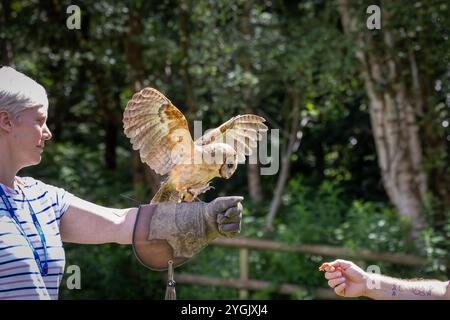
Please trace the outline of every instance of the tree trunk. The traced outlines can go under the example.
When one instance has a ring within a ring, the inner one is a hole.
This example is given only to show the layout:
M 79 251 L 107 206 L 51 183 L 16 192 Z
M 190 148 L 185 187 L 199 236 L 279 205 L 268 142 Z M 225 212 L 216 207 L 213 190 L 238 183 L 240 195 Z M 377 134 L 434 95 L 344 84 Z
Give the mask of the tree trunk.
M 267 216 L 266 227 L 267 231 L 273 231 L 273 221 L 279 209 L 286 184 L 288 180 L 290 171 L 290 161 L 293 153 L 297 151 L 300 145 L 303 134 L 302 131 L 308 121 L 305 117 L 300 123 L 300 108 L 297 94 L 291 94 L 293 97 L 288 99 L 289 103 L 292 103 L 293 112 L 292 113 L 292 122 L 288 140 L 282 155 L 281 168 L 273 198 L 271 203 L 270 210 Z
M 254 164 L 247 163 L 247 179 L 249 192 L 252 203 L 257 204 L 261 203 L 263 199 L 263 195 L 261 185 L 261 180 L 260 169 L 258 163 Z M 253 5 L 252 1 L 246 1 L 244 4 L 244 8 L 241 20 L 241 35 L 246 41 L 250 41 L 252 35 L 251 32 L 251 23 L 250 21 L 251 9 Z M 253 109 L 253 105 L 256 104 L 256 99 L 251 92 L 251 88 L 248 86 L 242 87 L 243 99 L 245 106 L 245 112 L 251 114 L 255 113 Z M 251 63 L 251 57 L 248 49 L 244 49 L 240 57 L 240 62 L 245 72 L 250 73 L 252 72 Z
M 361 71 L 369 101 L 370 116 L 378 158 L 385 190 L 390 200 L 398 210 L 399 214 L 409 220 L 412 226 L 412 234 L 416 244 L 420 246 L 420 232 L 427 224 L 422 212 L 422 201 L 427 189 L 426 176 L 422 166 L 422 150 L 414 105 L 410 102 L 414 100 L 407 91 L 405 82 L 401 75 L 400 67 L 393 54 L 394 46 L 392 35 L 389 30 L 382 29 L 383 38 L 382 43 L 375 43 L 361 31 L 357 30 L 357 14 L 351 11 L 346 0 L 337 0 L 338 8 L 345 33 L 356 36 L 356 57 L 360 63 Z M 374 45 L 381 45 L 385 56 L 377 57 L 373 52 Z M 383 18 L 386 22 L 387 14 L 383 13 Z M 368 51 L 364 51 L 363 47 L 368 47 Z
M 91 64 L 92 76 L 95 87 L 95 93 L 97 102 L 102 112 L 103 128 L 105 131 L 105 136 L 104 140 L 105 144 L 104 158 L 104 162 L 107 169 L 112 170 L 116 169 L 116 161 L 117 131 L 119 130 L 118 125 L 118 116 L 113 107 L 111 107 L 111 101 L 108 97 L 106 85 L 104 76 L 106 71 L 100 66 Z
M 184 80 L 184 86 L 186 98 L 185 103 L 186 113 L 188 120 L 194 120 L 195 116 L 194 96 L 193 91 L 192 78 L 189 71 L 189 50 L 188 52 L 189 44 L 189 36 L 187 30 L 188 11 L 190 7 L 190 1 L 180 1 L 180 14 L 178 22 L 179 26 L 179 42 L 181 54 L 181 70 L 182 76 Z
M 11 41 L 6 33 L 0 39 L 0 65 L 7 65 L 7 66 L 11 65 L 13 57 L 13 53 Z M 0 2 L 0 30 L 4 30 L 10 25 L 11 15 L 11 0 L 4 0 Z
M 143 31 L 141 12 L 137 7 L 131 5 L 129 9 L 128 28 L 124 38 L 125 55 L 128 67 L 128 76 L 133 93 L 140 91 L 143 87 L 144 71 L 142 48 L 139 39 Z M 160 177 L 151 169 L 147 165 L 142 163 L 140 156 L 138 151 L 132 150 L 133 181 L 134 187 L 148 185 L 152 194 L 154 194 L 158 191 L 160 184 Z

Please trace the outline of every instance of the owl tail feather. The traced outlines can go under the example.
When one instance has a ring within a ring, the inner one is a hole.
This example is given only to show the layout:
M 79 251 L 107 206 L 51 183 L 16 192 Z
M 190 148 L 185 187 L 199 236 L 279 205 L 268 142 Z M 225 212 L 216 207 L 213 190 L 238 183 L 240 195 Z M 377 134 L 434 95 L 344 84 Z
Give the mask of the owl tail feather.
M 181 196 L 180 194 L 171 183 L 167 181 L 163 183 L 157 193 L 155 194 L 150 203 L 153 204 L 153 203 L 168 202 L 173 202 L 177 203 L 181 200 Z

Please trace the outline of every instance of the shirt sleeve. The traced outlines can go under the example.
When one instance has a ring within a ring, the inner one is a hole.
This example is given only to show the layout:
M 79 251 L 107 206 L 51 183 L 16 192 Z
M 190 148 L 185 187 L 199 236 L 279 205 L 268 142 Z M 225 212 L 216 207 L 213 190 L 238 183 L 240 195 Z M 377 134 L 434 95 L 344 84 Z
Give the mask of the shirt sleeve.
M 69 192 L 62 188 L 56 187 L 52 185 L 46 184 L 41 181 L 36 180 L 42 187 L 44 189 L 48 192 L 48 196 L 52 201 L 54 205 L 55 218 L 58 220 L 58 225 L 60 220 L 67 211 L 72 201 L 74 196 Z

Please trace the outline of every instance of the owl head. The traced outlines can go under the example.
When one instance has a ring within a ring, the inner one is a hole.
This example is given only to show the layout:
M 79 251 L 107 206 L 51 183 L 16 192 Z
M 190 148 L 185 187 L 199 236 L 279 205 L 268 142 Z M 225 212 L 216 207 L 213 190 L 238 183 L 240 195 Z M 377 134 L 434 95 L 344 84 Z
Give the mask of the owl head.
M 238 164 L 236 151 L 233 148 L 226 144 L 217 143 L 223 154 L 222 161 L 219 171 L 221 177 L 227 179 L 229 179 L 234 173 L 236 169 Z
M 234 173 L 236 169 L 238 164 L 236 151 L 230 146 L 224 143 L 215 143 L 205 147 L 205 150 L 210 158 L 209 162 L 213 161 L 214 164 L 219 166 L 219 173 L 220 177 L 227 179 L 231 177 Z
M 221 165 L 220 170 L 219 168 L 220 175 L 222 178 L 229 179 L 234 173 L 237 167 L 237 160 L 235 156 L 231 157 L 229 157 L 229 159 L 225 161 L 225 163 Z

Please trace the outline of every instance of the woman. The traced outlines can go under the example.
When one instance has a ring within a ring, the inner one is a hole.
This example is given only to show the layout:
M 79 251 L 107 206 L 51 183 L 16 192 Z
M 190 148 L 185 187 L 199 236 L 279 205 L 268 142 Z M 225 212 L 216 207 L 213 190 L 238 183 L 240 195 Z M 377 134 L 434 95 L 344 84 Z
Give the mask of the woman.
M 191 257 L 218 236 L 233 236 L 239 233 L 242 214 L 241 197 L 220 197 L 209 203 L 191 203 L 144 205 L 137 208 L 117 209 L 100 206 L 81 199 L 62 189 L 30 177 L 17 177 L 18 173 L 22 168 L 39 164 L 46 142 L 53 137 L 47 125 L 48 100 L 45 89 L 32 79 L 10 67 L 0 67 L 0 299 L 57 299 L 59 287 L 64 270 L 65 258 L 62 242 L 89 244 L 112 243 L 133 244 L 137 257 L 149 268 L 159 270 L 166 269 L 168 261 L 173 260 L 176 266 Z M 187 234 L 191 235 L 187 244 L 184 240 Z

